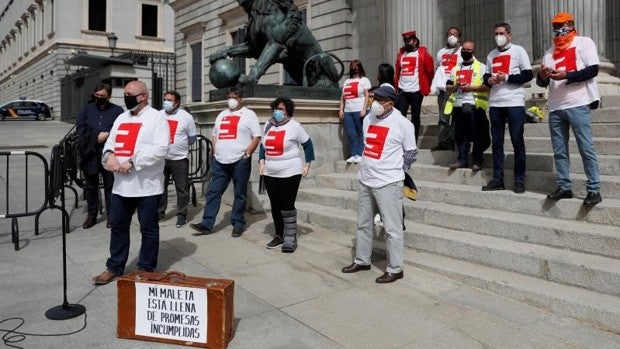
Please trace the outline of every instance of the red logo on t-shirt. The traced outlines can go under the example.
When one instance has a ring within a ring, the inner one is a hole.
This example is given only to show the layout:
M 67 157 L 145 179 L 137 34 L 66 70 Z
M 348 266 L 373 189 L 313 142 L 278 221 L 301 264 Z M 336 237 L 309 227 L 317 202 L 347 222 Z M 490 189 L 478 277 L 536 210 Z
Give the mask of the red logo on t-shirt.
M 441 64 L 444 68 L 444 72 L 446 73 L 450 73 L 455 66 L 456 66 L 458 58 L 456 54 L 444 53 L 441 58 Z
M 458 83 L 463 84 L 471 85 L 473 73 L 473 70 L 467 69 L 465 70 L 459 70 L 458 72 L 457 79 Z
M 170 130 L 170 144 L 174 144 L 176 131 L 178 126 L 179 122 L 178 120 L 174 120 L 168 119 L 168 122 Z
M 557 55 L 554 53 L 553 57 L 555 65 L 555 70 L 564 70 L 568 72 L 577 71 L 577 66 L 576 47 L 573 47 L 562 51 Z
M 236 139 L 237 137 L 238 125 L 240 120 L 240 116 L 236 115 L 230 115 L 223 117 L 220 126 L 220 131 L 218 135 L 218 139 Z
M 140 129 L 141 129 L 142 125 L 141 123 L 124 123 L 120 124 L 116 135 L 114 152 L 116 156 L 126 157 L 130 157 L 134 155 L 135 147 Z
M 401 64 L 401 75 L 406 76 L 410 76 L 415 75 L 415 73 L 417 65 L 417 57 L 413 56 L 404 56 L 406 57 L 402 57 Z
M 277 131 L 273 130 L 270 130 L 267 135 L 265 139 L 265 147 L 266 155 L 273 156 L 279 156 L 283 155 L 284 151 L 284 142 L 286 130 Z
M 343 90 L 345 99 L 350 99 L 357 98 L 358 96 L 358 90 L 359 82 L 355 81 L 356 82 L 351 82 L 346 85 L 345 86 Z
M 366 145 L 363 154 L 364 156 L 375 159 L 381 159 L 382 154 L 389 131 L 388 127 L 374 125 L 370 125 L 368 129 L 365 143 Z
M 511 59 L 511 55 L 507 54 L 505 55 L 501 55 L 494 58 L 493 57 L 492 73 L 496 74 L 501 72 L 509 75 Z

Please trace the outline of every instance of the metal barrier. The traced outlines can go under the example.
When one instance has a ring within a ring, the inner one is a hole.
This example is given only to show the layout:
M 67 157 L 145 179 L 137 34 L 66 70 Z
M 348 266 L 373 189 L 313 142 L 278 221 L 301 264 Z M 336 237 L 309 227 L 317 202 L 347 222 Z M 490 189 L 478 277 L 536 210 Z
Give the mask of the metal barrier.
M 204 196 L 205 190 L 205 184 L 208 182 L 210 174 L 210 168 L 213 154 L 212 151 L 213 149 L 211 141 L 203 135 L 197 135 L 196 142 L 190 146 L 188 157 L 189 159 L 188 184 L 190 185 L 191 196 L 191 200 L 194 207 L 197 205 L 196 184 L 201 183 L 201 191 Z
M 0 218 L 11 218 L 11 235 L 16 251 L 19 250 L 19 231 L 18 218 L 30 216 L 35 216 L 35 235 L 39 235 L 38 222 L 41 213 L 48 208 L 49 190 L 49 183 L 47 180 L 50 174 L 47 160 L 39 153 L 28 151 L 11 151 L 9 152 L 0 152 L 0 156 L 5 166 L 5 190 L 6 196 L 4 204 L 7 212 L 0 214 Z M 19 187 L 18 183 L 19 179 L 14 179 L 11 171 L 12 157 L 24 157 L 24 170 L 19 174 L 24 184 L 24 197 L 23 208 L 17 212 L 11 212 L 12 206 L 14 209 L 17 195 L 10 195 L 8 190 Z M 42 176 L 39 172 L 44 188 L 44 195 L 37 197 L 41 198 L 40 205 L 35 208 L 30 207 L 34 206 L 30 201 L 30 189 L 34 187 L 33 182 L 35 174 L 32 173 L 30 162 L 34 159 L 39 160 L 43 170 Z

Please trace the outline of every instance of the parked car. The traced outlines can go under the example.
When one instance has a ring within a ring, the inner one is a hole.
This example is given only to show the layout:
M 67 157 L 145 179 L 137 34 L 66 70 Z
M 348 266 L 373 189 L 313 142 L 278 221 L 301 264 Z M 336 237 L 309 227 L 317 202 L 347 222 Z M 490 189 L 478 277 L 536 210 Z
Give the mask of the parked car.
M 0 108 L 0 122 L 6 118 L 32 118 L 42 121 L 52 117 L 50 108 L 42 101 L 20 99 L 3 104 Z

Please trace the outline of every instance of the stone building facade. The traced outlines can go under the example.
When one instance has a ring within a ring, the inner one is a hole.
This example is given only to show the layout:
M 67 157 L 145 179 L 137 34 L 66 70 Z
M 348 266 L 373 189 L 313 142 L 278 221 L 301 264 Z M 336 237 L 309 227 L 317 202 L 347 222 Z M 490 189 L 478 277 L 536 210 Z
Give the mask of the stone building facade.
M 122 83 L 139 76 L 124 64 L 115 80 L 109 74 L 116 74 L 115 63 L 106 61 L 112 54 L 107 38 L 112 32 L 118 38 L 114 54 L 117 58 L 125 53 L 136 52 L 170 55 L 173 51 L 174 21 L 173 11 L 166 0 L 151 0 L 124 1 L 116 0 L 12 0 L 0 11 L 0 104 L 19 98 L 42 100 L 53 108 L 54 117 L 71 119 L 76 116 L 64 114 L 75 113 L 84 103 L 86 97 L 92 93 L 93 84 L 105 78 L 118 86 L 114 92 L 114 98 L 122 100 Z M 70 59 L 77 55 L 83 55 L 101 63 L 96 68 L 69 63 Z M 73 103 L 67 104 L 74 110 L 62 111 L 61 91 L 70 91 L 66 99 Z M 71 88 L 63 88 L 63 82 L 71 82 Z

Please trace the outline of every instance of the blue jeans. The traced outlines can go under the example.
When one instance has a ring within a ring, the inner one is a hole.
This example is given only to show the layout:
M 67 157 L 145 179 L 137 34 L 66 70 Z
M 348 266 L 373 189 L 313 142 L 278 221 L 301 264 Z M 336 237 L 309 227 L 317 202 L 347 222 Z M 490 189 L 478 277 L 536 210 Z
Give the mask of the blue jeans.
M 503 183 L 505 154 L 504 153 L 504 145 L 505 125 L 508 124 L 509 132 L 514 151 L 514 182 L 525 183 L 526 156 L 526 152 L 524 140 L 524 127 L 526 116 L 525 111 L 525 107 L 520 106 L 518 107 L 491 107 L 489 112 L 491 124 L 492 148 L 494 170 L 493 175 L 494 180 Z
M 123 275 L 128 258 L 130 243 L 130 225 L 134 212 L 137 210 L 140 225 L 141 239 L 141 246 L 137 265 L 139 270 L 153 272 L 157 265 L 159 245 L 158 205 L 159 195 L 143 197 L 123 197 L 116 194 L 112 194 L 111 199 L 111 225 L 110 256 L 106 264 L 107 269 L 116 275 Z
M 246 159 L 241 159 L 236 162 L 229 164 L 224 164 L 220 163 L 216 160 L 213 161 L 211 168 L 211 177 L 206 198 L 206 202 L 203 214 L 202 225 L 210 229 L 212 229 L 219 210 L 222 196 L 232 179 L 234 190 L 234 198 L 231 216 L 231 223 L 234 227 L 243 229 L 245 225 L 244 212 L 245 212 L 247 195 L 247 186 L 251 171 L 251 157 Z
M 554 154 L 555 166 L 558 173 L 557 183 L 558 187 L 566 190 L 571 189 L 571 182 L 569 176 L 570 165 L 569 152 L 569 127 L 573 129 L 574 136 L 581 156 L 585 173 L 587 177 L 586 187 L 588 192 L 599 192 L 600 188 L 600 178 L 596 150 L 593 142 L 591 124 L 591 114 L 589 106 L 587 105 L 564 110 L 557 110 L 550 113 L 549 118 L 549 126 Z
M 351 156 L 361 156 L 363 149 L 363 132 L 362 128 L 363 120 L 360 116 L 360 112 L 344 112 L 344 126 L 345 130 L 349 143 L 349 147 Z

